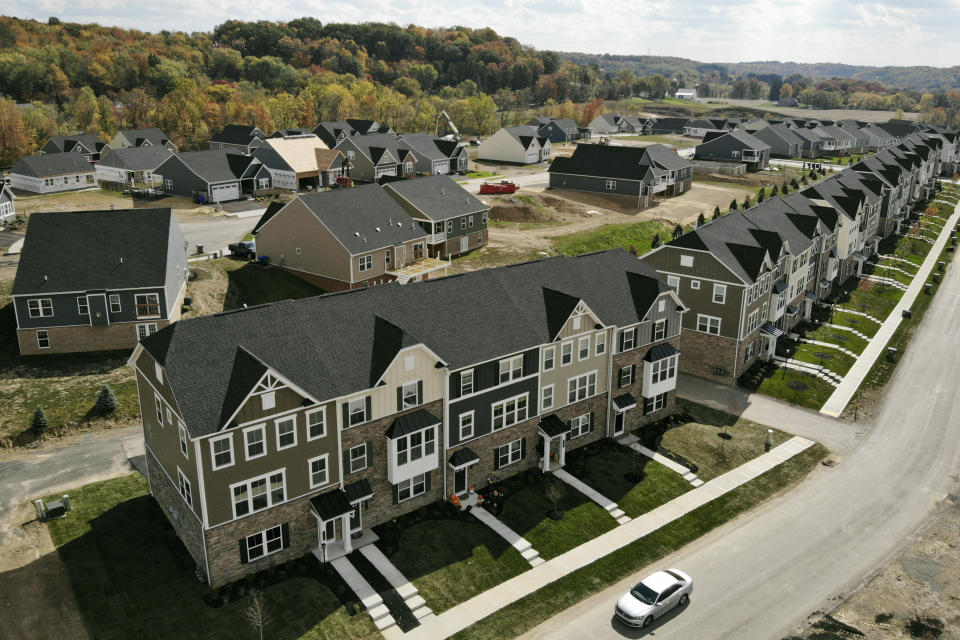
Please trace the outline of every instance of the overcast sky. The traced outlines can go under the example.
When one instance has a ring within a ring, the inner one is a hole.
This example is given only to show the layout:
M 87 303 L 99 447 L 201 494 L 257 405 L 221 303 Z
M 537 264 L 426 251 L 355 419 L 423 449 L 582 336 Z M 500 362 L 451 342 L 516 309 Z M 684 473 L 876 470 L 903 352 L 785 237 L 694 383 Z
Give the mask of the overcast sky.
M 153 32 L 161 30 L 208 31 L 226 19 L 285 20 L 310 14 L 325 22 L 391 21 L 401 25 L 488 27 L 539 49 L 599 53 L 679 56 L 707 62 L 774 60 L 805 62 L 838 62 L 861 65 L 911 65 L 960 66 L 960 0 L 934 0 L 861 2 L 849 0 L 629 0 L 622 2 L 597 2 L 593 0 L 488 0 L 482 3 L 451 0 L 391 2 L 387 0 L 356 0 L 352 2 L 329 2 L 321 0 L 167 0 L 155 4 L 122 0 L 7 0 L 0 11 L 8 15 L 45 20 L 50 15 L 63 20 L 125 26 Z

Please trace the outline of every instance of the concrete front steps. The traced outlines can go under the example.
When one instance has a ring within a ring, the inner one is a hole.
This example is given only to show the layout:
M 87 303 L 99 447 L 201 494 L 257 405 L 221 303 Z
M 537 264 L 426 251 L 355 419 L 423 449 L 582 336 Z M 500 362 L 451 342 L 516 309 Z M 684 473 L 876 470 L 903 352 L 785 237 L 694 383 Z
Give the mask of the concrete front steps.
M 618 439 L 618 442 L 665 466 L 680 475 L 695 488 L 705 483 L 699 478 L 688 468 L 659 453 L 652 450 L 640 444 L 637 436 L 630 434 Z
M 836 388 L 841 383 L 843 378 L 831 370 L 814 364 L 792 359 L 787 359 L 781 356 L 775 356 L 775 361 L 786 368 L 804 372 L 812 375 L 827 382 Z
M 571 486 L 603 508 L 616 520 L 619 525 L 627 524 L 632 519 L 624 513 L 615 502 L 607 498 L 572 475 L 562 469 L 558 469 L 553 472 L 554 476 Z
M 884 321 L 866 313 L 856 310 L 838 306 L 834 306 L 835 311 L 840 311 L 864 317 L 869 319 L 873 321 L 879 325 L 882 325 Z
M 428 607 L 425 601 L 418 593 L 418 589 L 407 580 L 403 575 L 390 561 L 376 545 L 371 544 L 360 548 L 360 552 L 384 577 L 404 601 L 406 605 L 418 620 L 433 614 L 432 610 Z
M 373 588 L 345 556 L 331 561 L 330 563 L 360 600 L 371 617 L 378 630 L 382 631 L 394 626 L 396 622 L 383 602 L 382 598 Z
M 534 568 L 544 563 L 538 552 L 532 547 L 531 543 L 515 532 L 485 509 L 482 507 L 475 507 L 469 512 L 503 538 L 520 553 L 523 558 Z
M 899 289 L 903 291 L 907 290 L 907 286 L 891 278 L 873 275 L 864 275 L 864 279 L 872 281 Z
M 869 341 L 871 337 L 856 330 L 850 327 L 828 323 L 823 323 L 823 326 L 838 329 L 844 330 L 850 332 L 859 337 L 865 340 Z

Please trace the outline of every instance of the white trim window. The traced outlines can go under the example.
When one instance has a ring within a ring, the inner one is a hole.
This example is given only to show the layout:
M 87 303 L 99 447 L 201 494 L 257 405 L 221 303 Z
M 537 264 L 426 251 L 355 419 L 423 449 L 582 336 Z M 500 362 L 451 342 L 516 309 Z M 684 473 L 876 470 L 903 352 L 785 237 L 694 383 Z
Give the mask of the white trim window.
M 275 421 L 277 447 L 277 451 L 287 449 L 296 446 L 297 442 L 296 423 L 296 415 L 291 415 L 279 419 Z
M 264 456 L 267 452 L 265 434 L 265 424 L 260 424 L 243 429 L 245 453 L 245 460 L 251 460 Z
M 665 339 L 666 335 L 666 326 L 667 324 L 665 319 L 654 321 L 653 325 L 652 336 L 652 341 L 656 342 Z
M 578 339 L 578 361 L 582 361 L 589 358 L 591 349 L 590 338 L 589 336 L 585 336 Z
M 574 439 L 588 434 L 591 430 L 591 414 L 587 413 L 573 418 L 570 423 L 570 430 L 568 433 L 568 439 Z
M 464 371 L 460 373 L 460 395 L 463 396 L 473 393 L 474 389 L 474 373 L 473 369 Z
M 679 293 L 680 279 L 678 276 L 668 275 L 667 278 L 667 286 L 672 289 L 677 293 Z
M 362 272 L 373 269 L 373 255 L 368 255 L 366 256 L 362 256 L 358 258 L 358 270 Z
M 308 460 L 308 467 L 310 482 L 310 488 L 315 489 L 327 484 L 329 481 L 329 467 L 328 462 L 329 454 L 325 454 Z
M 28 299 L 28 313 L 30 318 L 45 317 L 53 317 L 54 313 L 53 310 L 52 299 L 48 298 L 44 298 L 40 299 Z
M 184 474 L 181 469 L 177 466 L 178 484 L 178 492 L 189 507 L 193 508 L 192 493 L 192 489 L 190 481 Z
M 326 415 L 325 408 L 320 408 L 306 413 L 307 435 L 307 440 L 310 441 L 320 438 L 326 435 L 325 417 Z
M 367 468 L 367 444 L 365 443 L 351 448 L 348 452 L 349 473 L 355 473 Z
M 79 296 L 76 298 L 77 302 L 78 314 L 82 316 L 89 316 L 89 308 L 88 301 L 86 296 Z
M 712 299 L 714 303 L 719 304 L 724 304 L 726 299 L 727 285 L 714 283 L 713 288 L 713 295 Z
M 568 404 L 583 400 L 596 394 L 596 386 L 597 372 L 594 371 L 568 379 Z
M 546 411 L 554 407 L 554 384 L 543 386 L 541 396 L 541 402 L 542 410 Z
M 284 548 L 283 543 L 282 525 L 278 525 L 246 537 L 247 557 L 249 562 L 262 558 L 280 551 Z
M 677 356 L 672 356 L 656 361 L 651 363 L 651 373 L 652 371 L 651 383 L 656 384 L 674 378 L 676 374 Z
M 179 445 L 181 452 L 184 456 L 189 459 L 189 450 L 188 443 L 189 441 L 185 427 L 181 422 L 178 426 Z
M 136 325 L 136 329 L 138 341 L 142 340 L 152 334 L 157 332 L 157 323 L 140 323 Z
M 698 314 L 697 319 L 697 329 L 698 331 L 715 335 L 720 335 L 721 318 L 702 314 Z
M 522 438 L 517 440 L 507 443 L 498 447 L 497 454 L 497 468 L 503 468 L 509 465 L 520 461 L 522 452 Z
M 421 402 L 420 393 L 419 394 L 420 382 L 418 381 L 413 381 L 402 385 L 401 390 L 401 410 L 404 410 L 418 406 Z
M 51 343 L 48 330 L 37 330 L 36 335 L 38 347 L 40 349 L 48 349 L 51 347 Z
M 233 465 L 233 440 L 232 433 L 221 437 L 210 439 L 211 465 L 213 470 L 219 470 Z
M 627 386 L 633 383 L 634 365 L 627 365 L 620 368 L 619 373 L 619 387 Z
M 473 410 L 459 414 L 459 437 L 460 441 L 473 437 L 474 431 L 474 418 L 475 412 Z
M 235 518 L 264 509 L 285 502 L 285 474 L 284 470 L 273 472 L 242 482 L 230 485 L 234 514 Z
M 635 329 L 631 329 L 621 332 L 621 342 L 622 346 L 620 352 L 625 352 L 633 349 L 635 345 Z
M 163 402 L 159 394 L 155 394 L 155 406 L 157 422 L 159 423 L 161 427 L 164 426 L 164 419 Z
M 544 348 L 543 353 L 543 370 L 548 371 L 553 370 L 555 365 L 555 347 L 550 346 Z
M 264 393 L 260 395 L 261 401 L 261 409 L 264 411 L 268 411 L 274 409 L 276 406 L 276 391 L 269 391 Z
M 436 439 L 435 429 L 432 427 L 402 436 L 396 439 L 397 466 L 401 466 L 409 462 L 413 462 L 427 456 L 433 455 L 435 451 Z
M 749 314 L 747 321 L 746 330 L 747 335 L 755 330 L 756 330 L 759 325 L 759 310 L 755 310 Z
M 561 345 L 561 366 L 565 366 L 571 364 L 573 360 L 573 342 L 566 342 Z
M 601 333 L 596 334 L 595 343 L 595 354 L 598 356 L 602 355 L 606 353 L 606 333 L 601 332 Z
M 526 393 L 492 404 L 491 410 L 492 418 L 492 430 L 496 431 L 520 422 L 527 418 L 527 410 L 528 394 Z
M 608 190 L 615 190 L 616 188 L 616 182 L 617 181 L 609 179 L 605 180 L 605 189 Z
M 348 425 L 344 426 L 354 426 L 366 422 L 368 418 L 366 407 L 366 397 L 353 399 L 348 401 Z
M 144 294 L 135 294 L 135 304 L 136 314 L 138 318 L 157 317 L 161 316 L 159 297 L 159 293 L 146 293 Z
M 690 286 L 692 290 L 699 290 L 700 288 L 700 280 L 695 279 L 690 281 Z
M 510 358 L 499 360 L 499 383 L 502 384 L 523 377 L 523 356 L 519 355 Z
M 427 474 L 423 473 L 406 480 L 400 482 L 397 486 L 397 502 L 403 502 L 425 493 L 426 491 L 426 478 Z
M 652 397 L 653 398 L 644 398 L 643 414 L 646 415 L 664 409 L 666 405 L 667 393 L 663 393 Z

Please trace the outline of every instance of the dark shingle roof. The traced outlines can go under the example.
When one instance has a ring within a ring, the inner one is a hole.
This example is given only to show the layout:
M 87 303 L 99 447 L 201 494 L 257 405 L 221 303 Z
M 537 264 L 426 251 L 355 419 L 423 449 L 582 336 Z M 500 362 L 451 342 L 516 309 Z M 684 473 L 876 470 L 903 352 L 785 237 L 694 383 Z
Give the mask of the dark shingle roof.
M 68 153 L 55 153 L 32 156 L 23 156 L 11 170 L 10 173 L 40 178 L 61 175 L 83 173 L 94 173 L 95 167 L 81 155 Z
M 580 144 L 569 158 L 557 157 L 551 164 L 548 172 L 633 180 L 643 180 L 651 167 L 657 167 L 676 170 L 691 166 L 690 162 L 683 159 L 663 145 L 653 145 L 646 148 L 588 144 Z
M 554 438 L 570 431 L 571 426 L 564 422 L 554 413 L 551 413 L 539 421 L 539 429 L 549 437 Z
M 172 155 L 171 151 L 160 144 L 138 147 L 121 148 L 114 150 L 103 159 L 99 161 L 99 165 L 119 168 L 134 171 L 153 171 Z
M 74 147 L 79 143 L 90 152 L 98 152 L 108 145 L 101 140 L 97 134 L 89 133 L 91 134 L 82 134 L 63 136 L 57 136 L 51 137 L 49 141 L 54 143 L 54 145 L 62 151 L 67 152 L 73 151 Z
M 581 297 L 603 323 L 622 326 L 640 321 L 646 315 L 658 295 L 670 291 L 651 268 L 621 249 L 571 258 L 555 257 L 523 264 L 404 285 L 391 284 L 294 301 L 285 301 L 228 313 L 180 321 L 143 340 L 141 345 L 164 366 L 191 435 L 197 436 L 217 431 L 239 345 L 319 401 L 368 389 L 378 350 L 374 348 L 376 327 L 383 319 L 406 332 L 413 329 L 426 347 L 455 369 L 526 350 L 550 341 L 542 295 L 543 286 Z
M 173 155 L 197 175 L 209 183 L 228 182 L 238 180 L 252 161 L 254 157 L 231 153 L 221 150 L 208 150 L 204 151 L 181 152 Z M 159 166 L 157 173 L 162 174 Z M 176 161 L 172 158 L 166 162 Z
M 438 221 L 471 213 L 488 210 L 488 206 L 467 191 L 447 175 L 432 176 L 389 183 L 383 187 L 391 194 L 395 194 L 411 204 L 431 220 Z
M 262 138 L 264 137 L 257 127 L 250 125 L 228 124 L 219 132 L 210 138 L 210 142 L 216 142 L 228 144 L 242 145 L 246 146 L 255 138 Z
M 164 285 L 166 279 L 170 226 L 175 223 L 171 208 L 151 209 L 52 212 L 36 213 L 31 216 L 13 288 L 13 295 L 127 288 Z
M 145 128 L 143 129 L 128 129 L 120 130 L 117 134 L 122 134 L 128 141 L 136 146 L 141 146 L 145 140 L 152 145 L 163 145 L 170 141 L 169 137 L 164 134 L 159 128 Z
M 385 434 L 388 438 L 393 439 L 439 424 L 441 420 L 422 408 L 399 416 L 392 422 Z
M 458 450 L 449 457 L 448 464 L 453 468 L 458 468 L 470 465 L 479 461 L 479 456 L 467 446 Z
M 356 187 L 319 192 L 298 197 L 351 253 L 357 254 L 423 237 L 427 234 L 381 186 L 370 184 Z

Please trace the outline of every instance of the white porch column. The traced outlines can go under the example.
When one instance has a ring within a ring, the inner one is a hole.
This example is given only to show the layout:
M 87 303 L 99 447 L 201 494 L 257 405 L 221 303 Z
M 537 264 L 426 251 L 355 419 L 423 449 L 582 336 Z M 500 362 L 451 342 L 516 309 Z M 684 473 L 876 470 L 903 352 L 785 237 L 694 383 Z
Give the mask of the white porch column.
M 352 538 L 350 528 L 350 513 L 341 516 L 342 536 L 344 551 L 348 554 L 352 552 Z
M 566 434 L 559 435 L 559 453 L 558 455 L 559 465 L 562 466 L 565 464 L 565 448 Z
M 543 449 L 544 450 L 543 457 L 543 472 L 546 473 L 550 471 L 550 454 L 551 438 L 545 435 L 541 434 L 540 436 L 543 440 L 544 444 Z

